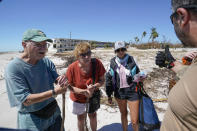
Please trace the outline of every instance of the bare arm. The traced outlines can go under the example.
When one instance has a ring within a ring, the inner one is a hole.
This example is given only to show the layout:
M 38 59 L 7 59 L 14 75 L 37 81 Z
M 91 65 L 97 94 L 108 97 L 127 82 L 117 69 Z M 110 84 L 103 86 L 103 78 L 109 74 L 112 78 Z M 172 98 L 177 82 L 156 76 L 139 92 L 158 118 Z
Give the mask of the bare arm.
M 70 91 L 71 91 L 77 94 L 81 94 L 86 95 L 83 93 L 85 93 L 87 89 L 81 89 L 73 86 L 69 86 Z
M 93 85 L 93 86 L 97 88 L 101 87 L 104 83 L 105 79 L 104 75 L 100 77 L 99 78 L 98 82 Z
M 48 90 L 50 91 L 46 91 L 41 93 L 34 94 L 30 94 L 27 98 L 23 103 L 26 107 L 27 106 L 40 102 L 41 102 L 48 99 L 52 97 L 52 90 Z M 54 90 L 57 95 L 60 94 L 64 93 L 64 91 L 65 93 L 67 89 L 66 85 L 65 87 L 61 88 L 63 87 L 56 87 Z
M 84 95 L 89 98 L 90 96 L 91 98 L 92 93 L 92 91 L 91 93 L 89 88 L 85 89 L 82 89 L 72 86 L 67 87 L 70 88 L 68 89 L 74 93 L 79 94 L 80 94 Z
M 71 90 L 69 91 L 71 91 L 77 94 L 81 94 L 86 96 L 87 97 L 91 97 L 92 94 L 96 87 L 96 89 L 97 89 L 103 85 L 104 83 L 104 76 L 100 77 L 98 82 L 93 85 L 87 85 L 87 89 L 82 89 L 72 86 L 67 87 Z
M 41 102 L 48 99 L 52 97 L 53 93 L 52 94 L 52 90 L 50 90 L 43 92 L 34 94 L 30 94 L 23 103 L 26 107 L 27 106 L 40 102 Z M 61 94 L 66 92 L 67 90 L 68 83 L 65 76 L 63 75 L 61 76 L 59 76 L 56 81 L 57 81 L 57 83 L 59 86 L 55 88 L 54 89 L 56 95 Z
M 175 66 L 171 69 L 176 73 L 181 73 L 182 75 L 187 68 L 188 66 L 188 64 L 183 64 L 184 62 L 183 63 L 176 61 L 174 63 Z M 192 61 L 197 55 L 197 51 L 189 51 L 191 52 L 187 52 L 183 57 L 184 58 L 188 58 Z
M 182 64 L 181 62 L 177 61 L 174 62 L 174 67 L 170 69 L 176 73 L 186 67 L 188 66 Z

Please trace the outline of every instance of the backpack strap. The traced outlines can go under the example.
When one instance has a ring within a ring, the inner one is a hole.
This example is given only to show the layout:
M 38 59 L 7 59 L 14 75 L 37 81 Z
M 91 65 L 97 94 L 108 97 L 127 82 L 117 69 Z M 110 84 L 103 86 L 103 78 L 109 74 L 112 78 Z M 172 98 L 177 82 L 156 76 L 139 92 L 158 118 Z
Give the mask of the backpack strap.
M 92 66 L 92 74 L 93 86 L 95 84 L 95 80 L 96 68 L 96 58 L 92 58 L 91 60 Z

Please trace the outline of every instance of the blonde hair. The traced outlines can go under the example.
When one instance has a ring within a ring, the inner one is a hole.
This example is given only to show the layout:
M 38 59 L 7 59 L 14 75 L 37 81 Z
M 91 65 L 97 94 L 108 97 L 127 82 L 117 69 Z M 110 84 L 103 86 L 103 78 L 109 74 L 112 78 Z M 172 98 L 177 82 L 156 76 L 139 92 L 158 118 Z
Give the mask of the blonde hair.
M 81 43 L 77 43 L 77 45 L 75 47 L 74 51 L 73 51 L 75 58 L 78 58 L 80 54 L 87 52 L 89 50 L 91 50 L 91 47 L 89 43 L 87 42 L 79 42 Z

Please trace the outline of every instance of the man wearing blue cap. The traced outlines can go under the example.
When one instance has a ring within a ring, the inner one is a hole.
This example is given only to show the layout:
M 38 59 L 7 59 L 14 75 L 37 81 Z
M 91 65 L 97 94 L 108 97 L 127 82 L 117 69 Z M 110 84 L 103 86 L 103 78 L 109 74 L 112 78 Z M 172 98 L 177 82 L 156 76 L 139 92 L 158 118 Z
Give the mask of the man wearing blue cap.
M 60 76 L 57 74 L 55 66 L 52 61 L 45 57 L 47 50 L 47 42 L 51 42 L 52 40 L 46 37 L 46 36 L 42 31 L 35 29 L 30 29 L 25 32 L 23 36 L 22 44 L 24 51 L 20 57 L 21 58 L 16 58 L 11 61 L 7 66 L 5 71 L 6 89 L 7 87 L 8 96 L 11 107 L 18 106 L 18 119 L 17 123 L 19 129 L 27 129 L 35 131 L 49 131 L 60 130 L 61 124 L 61 115 L 59 107 L 55 99 L 55 97 L 59 94 L 65 93 L 68 85 L 65 76 Z M 54 81 L 61 86 L 54 88 Z

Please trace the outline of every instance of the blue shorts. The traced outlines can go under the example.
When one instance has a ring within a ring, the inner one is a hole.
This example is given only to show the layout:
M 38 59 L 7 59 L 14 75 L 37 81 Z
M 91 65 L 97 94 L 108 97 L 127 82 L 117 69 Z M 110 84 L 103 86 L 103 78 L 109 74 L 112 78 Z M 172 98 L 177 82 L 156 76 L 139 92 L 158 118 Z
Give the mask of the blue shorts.
M 133 87 L 130 87 L 126 88 L 122 88 L 115 90 L 114 96 L 116 96 L 114 97 L 122 100 L 127 100 L 132 101 L 139 100 L 139 95 L 135 90 Z
M 56 111 L 49 119 L 44 119 L 40 118 L 35 115 L 30 113 L 26 113 L 18 112 L 18 119 L 17 121 L 18 125 L 18 129 L 28 129 L 34 131 L 40 131 L 49 130 L 53 128 L 54 126 L 58 129 L 60 128 L 61 124 L 61 115 L 60 117 L 61 113 L 59 107 L 58 108 L 57 106 Z

